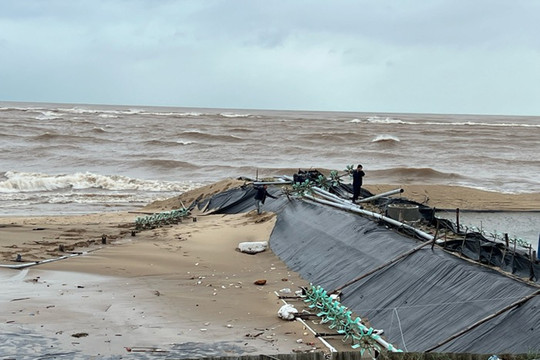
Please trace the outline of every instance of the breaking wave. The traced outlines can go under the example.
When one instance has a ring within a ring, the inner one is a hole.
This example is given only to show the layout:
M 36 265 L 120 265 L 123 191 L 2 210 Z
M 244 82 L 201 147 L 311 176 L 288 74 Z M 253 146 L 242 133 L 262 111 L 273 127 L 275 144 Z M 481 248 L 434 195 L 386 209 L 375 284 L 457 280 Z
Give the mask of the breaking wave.
M 404 120 L 388 117 L 385 118 L 374 116 L 363 119 L 354 119 L 348 122 L 355 123 L 382 124 L 405 125 L 419 125 L 423 126 L 427 125 L 438 126 L 460 126 L 483 127 L 523 127 L 540 128 L 540 125 L 536 124 L 518 123 L 512 123 L 500 122 L 502 123 L 492 122 L 462 121 L 416 121 Z
M 252 116 L 251 114 L 246 114 L 228 113 L 220 113 L 219 116 L 226 118 L 248 118 Z
M 88 172 L 84 173 L 64 174 L 56 175 L 52 174 L 9 171 L 4 174 L 5 180 L 0 181 L 0 193 L 40 192 L 49 191 L 72 190 L 95 189 L 114 191 L 148 191 L 152 192 L 169 191 L 185 191 L 185 182 L 176 182 L 166 181 L 137 179 L 119 175 L 101 175 Z
M 40 114 L 35 117 L 38 120 L 49 120 L 60 119 L 61 117 L 58 113 L 51 111 L 42 111 L 44 112 L 40 112 Z
M 375 143 L 382 142 L 389 143 L 400 142 L 400 139 L 396 136 L 391 135 L 387 134 L 380 134 L 382 135 L 378 135 L 370 142 Z

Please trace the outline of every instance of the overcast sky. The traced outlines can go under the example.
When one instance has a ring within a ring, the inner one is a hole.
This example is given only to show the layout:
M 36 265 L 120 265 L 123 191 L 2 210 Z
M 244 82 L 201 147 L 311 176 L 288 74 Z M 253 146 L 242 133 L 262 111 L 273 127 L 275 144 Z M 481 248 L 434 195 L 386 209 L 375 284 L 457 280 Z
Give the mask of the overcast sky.
M 151 0 L 57 0 L 0 0 L 0 101 L 15 101 L 201 107 L 345 111 L 540 115 L 540 0 L 349 0 L 285 0 L 199 0 L 195 1 Z

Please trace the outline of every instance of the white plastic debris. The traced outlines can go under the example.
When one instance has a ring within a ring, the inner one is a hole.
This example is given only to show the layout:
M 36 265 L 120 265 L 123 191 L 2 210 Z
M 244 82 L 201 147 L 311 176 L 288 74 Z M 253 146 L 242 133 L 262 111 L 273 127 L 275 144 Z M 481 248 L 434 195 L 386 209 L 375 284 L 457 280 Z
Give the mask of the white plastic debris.
M 278 291 L 281 293 L 284 294 L 289 294 L 291 293 L 291 289 L 289 288 L 284 288 Z
M 293 306 L 289 304 L 285 304 L 279 309 L 278 314 L 279 317 L 285 320 L 294 320 L 295 316 L 298 312 L 298 310 Z
M 340 300 L 340 298 L 339 294 L 330 294 L 329 297 L 333 300 Z
M 262 241 L 264 242 L 245 242 L 239 243 L 238 248 L 240 252 L 248 253 L 250 254 L 254 254 L 265 251 L 268 247 L 268 242 L 266 241 Z

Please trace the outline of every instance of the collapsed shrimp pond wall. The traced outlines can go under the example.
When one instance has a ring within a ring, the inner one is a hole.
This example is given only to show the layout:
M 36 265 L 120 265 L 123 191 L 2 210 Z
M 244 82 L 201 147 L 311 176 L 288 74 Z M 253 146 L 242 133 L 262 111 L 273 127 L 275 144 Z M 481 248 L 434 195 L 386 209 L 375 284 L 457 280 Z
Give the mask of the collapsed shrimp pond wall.
M 294 271 L 310 282 L 331 291 L 353 282 L 342 289 L 341 302 L 363 318 L 368 318 L 374 328 L 383 329 L 386 340 L 406 352 L 431 352 L 488 354 L 503 353 L 540 353 L 540 296 L 534 296 L 539 290 L 538 284 L 523 281 L 503 273 L 497 269 L 466 260 L 438 246 L 426 246 L 358 281 L 354 279 L 421 245 L 420 240 L 406 236 L 385 225 L 356 214 L 300 199 L 281 196 L 277 200 L 271 199 L 265 204 L 265 210 L 277 213 L 277 221 L 270 238 L 271 249 Z M 254 209 L 253 188 L 248 186 L 219 194 L 201 203 L 209 211 L 224 213 L 248 212 Z M 278 189 L 269 189 L 270 193 L 277 194 Z M 508 306 L 521 300 L 519 306 Z M 461 336 L 454 336 L 466 330 Z

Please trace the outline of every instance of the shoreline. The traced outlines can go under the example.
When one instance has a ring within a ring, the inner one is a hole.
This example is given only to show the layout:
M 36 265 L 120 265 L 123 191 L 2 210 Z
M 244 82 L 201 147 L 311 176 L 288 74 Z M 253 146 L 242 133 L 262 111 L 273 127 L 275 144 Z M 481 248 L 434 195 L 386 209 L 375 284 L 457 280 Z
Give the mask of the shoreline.
M 168 199 L 154 202 L 130 211 L 117 211 L 70 215 L 0 216 L 0 262 L 13 262 L 19 253 L 23 256 L 23 261 L 34 261 L 63 256 L 72 251 L 94 250 L 100 247 L 104 235 L 108 242 L 115 241 L 120 237 L 127 237 L 133 228 L 135 219 L 139 216 L 189 206 L 195 199 L 207 197 L 229 188 L 244 185 L 244 180 L 225 179 L 212 184 L 198 188 Z M 536 248 L 539 229 L 532 228 L 540 217 L 540 193 L 522 194 L 504 194 L 457 186 L 433 185 L 417 185 L 365 184 L 365 188 L 375 194 L 399 188 L 405 189 L 403 193 L 391 197 L 401 197 L 435 208 L 440 216 L 453 219 L 458 208 L 464 219 L 471 218 L 480 223 L 471 225 L 480 227 L 482 222 L 487 224 L 486 230 L 500 229 L 501 224 L 509 227 L 509 233 L 516 232 L 514 226 L 531 227 L 528 233 L 529 242 Z M 498 220 L 491 226 L 486 218 L 477 219 L 477 214 L 492 213 Z M 524 224 L 513 220 L 521 214 L 530 220 Z M 62 245 L 65 252 L 58 251 Z

